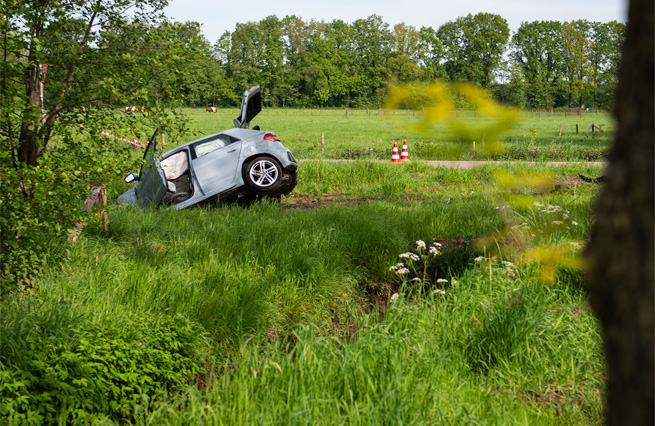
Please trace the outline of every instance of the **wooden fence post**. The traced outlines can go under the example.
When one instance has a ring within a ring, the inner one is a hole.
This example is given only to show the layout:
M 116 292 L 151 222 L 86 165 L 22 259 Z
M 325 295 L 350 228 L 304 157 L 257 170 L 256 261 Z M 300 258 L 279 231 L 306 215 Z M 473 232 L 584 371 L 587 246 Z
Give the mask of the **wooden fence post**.
M 102 227 L 105 232 L 109 232 L 108 225 L 107 200 L 106 189 L 104 185 L 96 186 L 98 185 L 90 185 L 91 192 L 85 201 L 82 210 L 84 214 L 89 214 L 89 213 L 93 207 L 98 206 L 100 210 L 100 216 L 102 223 Z M 76 222 L 74 228 L 69 233 L 68 241 L 72 243 L 76 242 L 83 229 L 84 225 L 80 222 Z
M 559 137 L 561 137 L 562 133 L 562 125 L 560 125 L 559 128 Z
M 576 126 L 576 134 L 579 134 L 579 128 L 577 123 Z

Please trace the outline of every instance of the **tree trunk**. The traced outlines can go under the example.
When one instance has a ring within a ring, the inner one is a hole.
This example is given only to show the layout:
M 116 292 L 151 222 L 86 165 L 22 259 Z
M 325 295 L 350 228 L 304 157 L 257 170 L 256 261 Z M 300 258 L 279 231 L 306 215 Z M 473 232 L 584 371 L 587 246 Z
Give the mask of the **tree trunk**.
M 629 20 L 614 108 L 618 126 L 615 142 L 610 154 L 606 182 L 595 207 L 595 220 L 587 253 L 589 294 L 591 304 L 602 324 L 608 376 L 606 424 L 611 425 L 655 425 L 654 364 L 654 309 L 654 197 L 654 75 L 654 8 L 652 0 L 631 0 L 630 5 Z

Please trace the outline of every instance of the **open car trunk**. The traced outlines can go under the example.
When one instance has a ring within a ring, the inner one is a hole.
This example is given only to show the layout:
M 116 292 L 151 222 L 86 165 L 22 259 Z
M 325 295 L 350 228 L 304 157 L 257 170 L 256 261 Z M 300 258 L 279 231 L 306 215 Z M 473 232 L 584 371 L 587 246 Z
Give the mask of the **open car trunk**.
M 250 122 L 258 115 L 262 108 L 260 86 L 252 86 L 249 90 L 244 92 L 240 113 L 240 116 L 233 121 L 236 128 L 249 129 L 250 127 Z

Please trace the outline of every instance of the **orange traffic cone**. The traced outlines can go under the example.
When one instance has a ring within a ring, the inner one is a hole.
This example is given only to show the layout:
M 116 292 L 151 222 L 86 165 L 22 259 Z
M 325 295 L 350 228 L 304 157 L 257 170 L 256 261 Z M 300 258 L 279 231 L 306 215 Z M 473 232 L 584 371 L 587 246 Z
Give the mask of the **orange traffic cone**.
M 411 162 L 411 161 L 408 156 L 407 144 L 406 140 L 404 140 L 401 154 L 400 162 Z
M 394 144 L 392 155 L 392 158 L 391 162 L 394 163 L 398 163 L 401 161 L 399 156 L 397 143 L 395 141 Z

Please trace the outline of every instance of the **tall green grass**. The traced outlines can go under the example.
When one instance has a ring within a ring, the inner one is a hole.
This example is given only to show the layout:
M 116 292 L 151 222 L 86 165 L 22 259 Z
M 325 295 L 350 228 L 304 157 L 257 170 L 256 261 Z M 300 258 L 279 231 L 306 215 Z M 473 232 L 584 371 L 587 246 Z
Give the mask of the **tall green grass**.
M 11 425 L 28 418 L 39 424 L 39 416 L 24 407 L 38 407 L 44 392 L 57 392 L 70 406 L 52 405 L 50 417 L 72 422 L 93 419 L 101 423 L 172 424 L 368 424 L 409 423 L 450 424 L 601 424 L 603 361 L 597 324 L 587 307 L 581 275 L 567 270 L 553 286 L 540 283 L 538 266 L 519 266 L 511 271 L 499 261 L 476 262 L 467 260 L 445 292 L 402 292 L 390 298 L 403 284 L 403 279 L 388 268 L 420 240 L 480 237 L 501 224 L 492 177 L 497 166 L 463 170 L 430 167 L 418 162 L 400 165 L 366 161 L 342 163 L 310 161 L 301 163 L 298 188 L 278 204 L 265 202 L 246 207 L 147 210 L 119 208 L 111 210 L 109 235 L 89 226 L 74 247 L 53 255 L 35 293 L 2 302 L 0 322 L 0 418 Z M 590 227 L 590 207 L 598 187 L 586 184 L 541 195 L 538 202 L 568 210 L 568 224 L 534 238 L 560 242 L 584 240 Z M 119 408 L 112 411 L 99 405 L 76 406 L 82 401 L 94 401 L 102 379 L 121 390 L 129 384 L 133 393 L 115 397 Z M 132 372 L 154 382 L 141 390 L 122 380 L 109 356 L 128 359 L 133 352 Z M 537 230 L 556 220 L 544 208 L 524 207 L 513 214 Z M 599 173 L 597 168 L 529 166 L 529 170 L 564 176 Z M 166 358 L 157 357 L 168 352 L 190 373 L 183 384 Z M 116 348 L 94 355 L 82 341 Z M 84 367 L 89 359 L 107 366 L 106 374 Z M 321 207 L 295 207 L 297 200 L 316 200 Z M 342 204 L 319 204 L 337 193 Z M 505 171 L 525 171 L 525 165 L 503 166 Z M 50 376 L 48 362 L 57 367 Z

